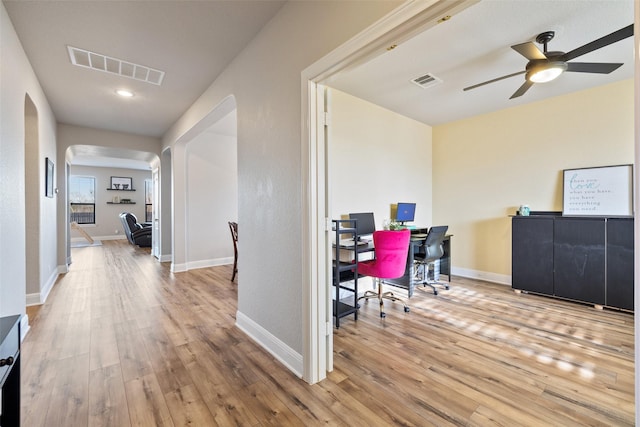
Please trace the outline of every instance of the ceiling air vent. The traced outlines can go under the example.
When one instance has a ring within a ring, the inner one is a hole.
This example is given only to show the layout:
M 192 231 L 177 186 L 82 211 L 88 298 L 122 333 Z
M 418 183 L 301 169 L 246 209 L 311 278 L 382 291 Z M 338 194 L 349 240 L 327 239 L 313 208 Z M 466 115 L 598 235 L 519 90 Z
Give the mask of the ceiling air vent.
M 78 66 L 121 76 L 157 85 L 161 85 L 165 73 L 159 70 L 100 54 L 77 48 L 71 46 L 67 46 L 71 63 Z
M 442 80 L 439 78 L 430 73 L 428 73 L 424 75 L 416 78 L 412 80 L 411 81 L 422 88 L 426 88 L 442 83 Z

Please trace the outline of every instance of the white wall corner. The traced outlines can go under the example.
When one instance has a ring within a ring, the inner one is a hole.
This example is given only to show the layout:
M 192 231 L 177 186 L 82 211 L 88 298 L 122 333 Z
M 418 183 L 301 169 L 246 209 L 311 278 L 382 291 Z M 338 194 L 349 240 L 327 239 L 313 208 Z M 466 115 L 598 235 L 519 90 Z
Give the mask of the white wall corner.
M 20 341 L 22 342 L 26 336 L 26 335 L 30 329 L 29 320 L 29 318 L 27 314 L 23 314 L 20 320 L 20 336 L 21 334 Z
M 238 310 L 236 313 L 236 326 L 250 337 L 296 375 L 301 379 L 303 375 L 303 360 L 302 355 L 296 352 L 290 347 Z
M 64 273 L 68 270 L 67 266 L 58 266 L 54 272 L 51 275 L 39 293 L 32 293 L 26 295 L 26 306 L 38 305 L 43 304 L 46 300 L 58 277 L 61 272 L 59 271 L 65 269 Z
M 475 279 L 500 284 L 511 286 L 512 280 L 511 275 L 506 275 L 476 270 L 456 267 L 452 267 L 452 275 Z
M 183 272 L 188 271 L 188 267 L 186 263 L 177 264 L 172 262 L 170 269 L 171 272 L 174 273 Z

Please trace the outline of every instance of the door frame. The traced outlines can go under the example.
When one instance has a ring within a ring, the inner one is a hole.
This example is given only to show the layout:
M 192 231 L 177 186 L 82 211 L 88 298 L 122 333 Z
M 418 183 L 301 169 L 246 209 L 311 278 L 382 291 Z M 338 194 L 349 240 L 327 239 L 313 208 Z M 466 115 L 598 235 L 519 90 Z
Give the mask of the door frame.
M 318 85 L 330 82 L 331 78 L 383 54 L 393 45 L 397 45 L 437 25 L 439 20 L 445 16 L 455 14 L 478 2 L 479 0 L 430 0 L 415 2 L 406 2 L 301 72 L 302 111 L 301 122 L 303 194 L 303 275 L 305 282 L 303 293 L 303 318 L 305 323 L 303 327 L 303 379 L 312 384 L 326 378 L 327 373 L 333 369 L 333 325 L 330 288 L 331 284 L 330 238 L 331 220 L 327 215 L 330 195 L 326 186 L 327 178 L 327 160 L 324 136 L 325 109 L 319 107 Z

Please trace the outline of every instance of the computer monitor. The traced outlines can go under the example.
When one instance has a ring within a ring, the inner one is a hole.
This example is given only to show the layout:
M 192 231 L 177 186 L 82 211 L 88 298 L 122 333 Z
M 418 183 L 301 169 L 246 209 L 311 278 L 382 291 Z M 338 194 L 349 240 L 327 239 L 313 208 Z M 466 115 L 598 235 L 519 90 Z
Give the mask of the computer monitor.
M 371 235 L 376 229 L 374 215 L 371 211 L 367 213 L 349 213 L 349 219 L 356 219 L 356 230 L 359 240 L 362 236 Z
M 415 219 L 415 213 L 416 203 L 397 202 L 396 221 L 403 224 L 406 222 L 413 222 Z

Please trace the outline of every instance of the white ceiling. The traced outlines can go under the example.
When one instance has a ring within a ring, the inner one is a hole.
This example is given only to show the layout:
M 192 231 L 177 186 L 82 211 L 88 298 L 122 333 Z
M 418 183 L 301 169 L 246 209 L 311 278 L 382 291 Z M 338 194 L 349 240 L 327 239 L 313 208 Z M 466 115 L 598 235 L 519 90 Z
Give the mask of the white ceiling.
M 3 2 L 58 121 L 81 126 L 159 137 L 172 125 L 215 79 L 227 65 L 277 12 L 285 2 L 272 0 L 202 1 L 42 1 L 4 0 Z M 633 0 L 484 0 L 391 51 L 332 80 L 329 85 L 427 124 L 434 125 L 633 77 L 633 43 L 631 38 L 575 59 L 581 62 L 625 62 L 624 66 L 609 75 L 566 73 L 552 83 L 535 85 L 522 97 L 512 100 L 507 99 L 523 82 L 523 76 L 517 76 L 467 92 L 462 91 L 463 87 L 524 69 L 527 60 L 511 49 L 511 45 L 533 40 L 538 33 L 549 30 L 557 31 L 549 49 L 567 51 L 633 23 Z M 66 51 L 69 45 L 157 69 L 166 72 L 162 85 L 158 86 L 114 75 L 73 66 Z M 132 153 L 89 150 L 80 146 L 75 153 L 77 159 L 115 154 L 114 160 L 148 161 Z M 442 79 L 442 84 L 425 90 L 409 81 L 428 72 Z M 114 92 L 124 86 L 137 94 L 131 99 L 118 98 Z
M 550 30 L 556 31 L 555 37 L 549 44 L 549 50 L 567 52 L 633 23 L 634 0 L 483 0 L 446 21 L 359 67 L 340 75 L 328 85 L 429 125 L 436 125 L 617 81 L 633 77 L 633 36 L 624 40 L 580 57 L 570 62 L 624 62 L 623 66 L 610 74 L 565 73 L 553 82 L 535 85 L 521 97 L 510 100 L 510 96 L 524 83 L 524 75 L 516 76 L 464 92 L 463 88 L 498 77 L 524 70 L 527 59 L 512 49 L 512 45 L 535 40 L 539 33 Z M 410 81 L 427 73 L 431 73 L 443 80 L 442 84 L 423 89 Z
M 182 115 L 258 32 L 278 11 L 285 2 L 271 0 L 211 1 L 32 1 L 3 0 L 5 6 L 22 44 L 59 122 L 83 126 L 159 137 Z M 166 73 L 160 86 L 72 65 L 67 51 L 67 45 L 160 70 Z M 136 94 L 130 99 L 119 98 L 114 91 L 120 88 L 128 88 Z

